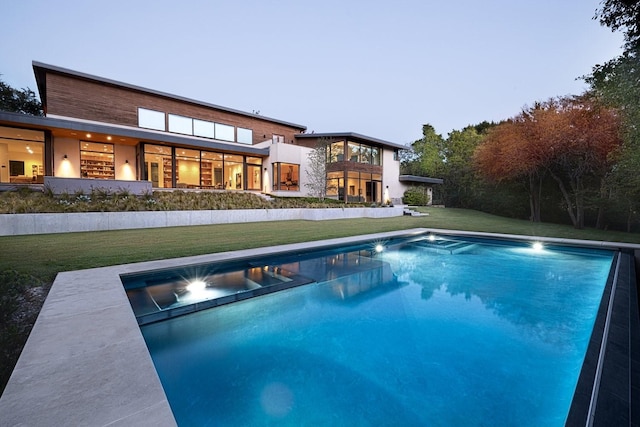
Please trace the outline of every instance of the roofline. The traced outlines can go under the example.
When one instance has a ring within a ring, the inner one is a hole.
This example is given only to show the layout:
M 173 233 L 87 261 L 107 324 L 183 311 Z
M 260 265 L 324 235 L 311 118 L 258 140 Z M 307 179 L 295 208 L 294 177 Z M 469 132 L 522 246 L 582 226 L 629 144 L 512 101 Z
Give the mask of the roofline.
M 332 132 L 330 133 L 303 133 L 294 135 L 295 138 L 350 138 L 373 143 L 384 146 L 401 149 L 409 148 L 407 146 L 387 141 L 353 132 Z
M 108 134 L 114 136 L 120 136 L 151 143 L 155 142 L 185 145 L 193 147 L 268 157 L 270 148 L 256 148 L 252 146 L 235 143 L 226 143 L 194 137 L 182 136 L 170 133 L 158 133 L 141 129 L 107 125 L 61 118 L 44 117 L 4 111 L 0 110 L 0 126 L 26 126 L 36 130 L 49 130 L 53 128 L 83 132 Z
M 307 130 L 306 126 L 264 116 L 200 101 L 138 86 L 81 72 L 36 61 L 32 61 L 32 64 L 41 101 L 46 112 L 46 72 L 61 74 L 92 81 L 98 82 L 112 86 L 121 87 L 132 90 L 200 106 L 219 110 L 260 120 L 284 125 L 302 130 Z
M 443 184 L 443 179 L 426 177 L 419 176 L 413 175 L 400 175 L 399 177 L 399 181 L 402 182 L 411 182 L 427 184 Z

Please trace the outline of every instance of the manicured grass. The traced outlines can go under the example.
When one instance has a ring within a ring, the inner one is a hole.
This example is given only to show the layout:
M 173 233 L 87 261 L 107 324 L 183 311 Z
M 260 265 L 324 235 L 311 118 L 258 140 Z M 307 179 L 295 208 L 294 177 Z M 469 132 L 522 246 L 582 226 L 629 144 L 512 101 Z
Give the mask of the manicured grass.
M 469 210 L 434 208 L 422 208 L 430 216 L 321 221 L 296 221 L 216 225 L 202 226 L 78 233 L 0 237 L 0 271 L 10 269 L 29 274 L 46 282 L 51 283 L 57 272 L 119 264 L 187 256 L 356 235 L 421 227 L 464 230 L 539 236 L 640 243 L 640 234 L 634 234 L 587 229 L 578 231 L 570 226 L 551 224 L 536 224 L 526 221 L 504 218 Z

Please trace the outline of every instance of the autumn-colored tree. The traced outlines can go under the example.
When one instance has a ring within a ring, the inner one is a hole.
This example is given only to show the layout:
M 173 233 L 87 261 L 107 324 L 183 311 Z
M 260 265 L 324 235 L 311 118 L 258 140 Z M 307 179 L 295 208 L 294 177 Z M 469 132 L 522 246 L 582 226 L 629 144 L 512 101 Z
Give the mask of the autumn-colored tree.
M 582 96 L 552 99 L 544 103 L 540 103 L 492 129 L 482 145 L 475 152 L 475 163 L 482 175 L 495 180 L 525 178 L 529 181 L 529 192 L 532 220 L 540 221 L 540 197 L 542 177 L 548 173 L 557 184 L 562 195 L 565 208 L 575 228 L 584 228 L 585 201 L 588 191 L 594 187 L 599 191 L 612 165 L 612 155 L 620 146 L 618 113 L 613 109 L 604 107 L 592 98 Z

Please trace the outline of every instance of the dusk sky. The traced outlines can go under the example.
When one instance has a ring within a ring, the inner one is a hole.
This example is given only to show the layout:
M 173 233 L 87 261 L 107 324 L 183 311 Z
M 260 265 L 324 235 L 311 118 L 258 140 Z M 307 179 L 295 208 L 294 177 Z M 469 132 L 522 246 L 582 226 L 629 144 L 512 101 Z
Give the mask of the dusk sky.
M 621 54 L 622 37 L 592 19 L 600 0 L 463 0 L 452 2 L 429 0 L 364 1 L 356 0 L 294 1 L 244 0 L 222 1 L 189 0 L 175 1 L 81 1 L 21 0 L 4 4 L 0 29 L 0 79 L 13 87 L 37 89 L 31 65 L 33 60 L 180 96 L 304 125 L 312 132 L 354 132 L 404 145 L 420 138 L 422 125 L 430 122 L 441 135 L 484 120 L 497 121 L 517 115 L 523 107 L 554 96 L 583 93 L 587 85 L 577 78 L 590 72 L 593 66 Z

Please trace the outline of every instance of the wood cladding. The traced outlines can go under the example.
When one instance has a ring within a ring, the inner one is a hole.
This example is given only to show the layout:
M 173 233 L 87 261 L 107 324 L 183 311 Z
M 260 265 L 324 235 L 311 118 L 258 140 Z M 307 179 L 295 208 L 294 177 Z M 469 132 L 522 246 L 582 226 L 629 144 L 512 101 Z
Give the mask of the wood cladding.
M 47 115 L 56 115 L 113 124 L 138 127 L 137 111 L 139 107 L 163 112 L 245 128 L 253 130 L 253 144 L 269 139 L 273 134 L 284 135 L 286 142 L 294 141 L 294 135 L 305 129 L 262 119 L 204 106 L 156 94 L 104 82 L 48 72 L 46 76 Z

